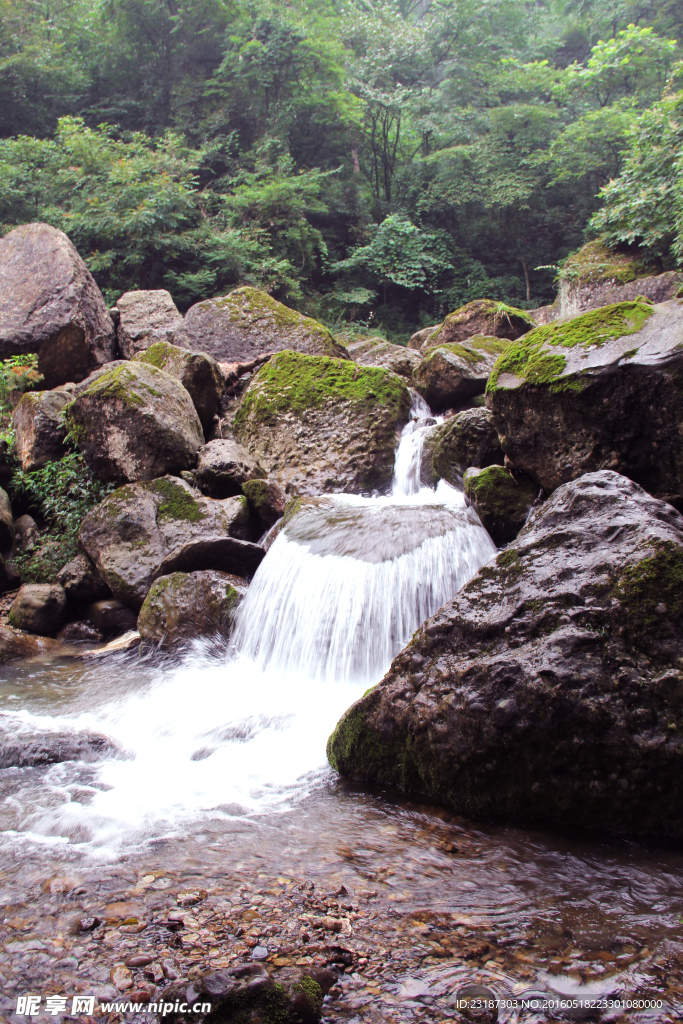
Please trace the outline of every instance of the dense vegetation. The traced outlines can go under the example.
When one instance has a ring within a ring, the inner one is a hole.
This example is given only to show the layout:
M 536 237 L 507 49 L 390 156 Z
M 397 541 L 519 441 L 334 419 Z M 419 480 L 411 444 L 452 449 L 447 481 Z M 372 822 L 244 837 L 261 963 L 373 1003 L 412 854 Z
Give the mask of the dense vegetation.
M 683 105 L 681 55 L 683 4 L 668 0 L 284 0 L 0 0 L 0 231 L 37 218 L 64 228 L 85 257 L 110 302 L 131 287 L 167 287 L 181 307 L 247 281 L 330 323 L 348 321 L 378 327 L 397 340 L 469 299 L 486 296 L 529 308 L 552 299 L 555 267 L 591 233 L 602 233 L 612 245 L 644 246 L 655 265 L 666 269 L 683 259 Z

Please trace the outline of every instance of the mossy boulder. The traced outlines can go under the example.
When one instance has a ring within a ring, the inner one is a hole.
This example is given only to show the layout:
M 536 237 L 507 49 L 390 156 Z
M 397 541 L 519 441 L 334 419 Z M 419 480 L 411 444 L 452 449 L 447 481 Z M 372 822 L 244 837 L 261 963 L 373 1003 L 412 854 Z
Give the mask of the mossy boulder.
M 154 366 L 179 380 L 192 399 L 200 419 L 205 436 L 209 437 L 214 427 L 226 381 L 223 372 L 215 359 L 203 352 L 193 352 L 164 341 L 157 341 L 134 357 L 134 361 Z
M 683 518 L 672 506 L 654 499 L 631 480 L 605 470 L 565 484 L 535 510 L 519 536 L 420 628 L 383 680 L 345 713 L 327 744 L 331 764 L 351 779 L 418 792 L 469 817 L 683 837 L 683 776 L 680 769 L 683 720 Z
M 511 340 L 518 338 L 536 326 L 532 318 L 523 310 L 490 299 L 479 299 L 468 303 L 451 313 L 445 318 L 437 334 L 425 339 L 422 346 L 422 351 L 440 345 L 464 342 L 476 335 L 489 336 Z
M 360 365 L 371 366 L 380 366 L 404 377 L 411 378 L 414 370 L 420 363 L 420 356 L 414 351 L 403 346 L 394 344 L 380 338 L 366 338 L 361 341 L 350 344 L 347 349 L 349 356 Z
M 508 470 L 499 465 L 493 465 L 485 469 L 471 468 L 466 470 L 463 481 L 466 494 L 484 526 L 497 546 L 501 546 L 513 540 L 525 524 L 529 511 L 539 493 L 538 486 L 524 478 L 515 476 Z
M 655 306 L 644 302 L 622 302 L 563 321 L 541 326 L 510 345 L 496 363 L 487 386 L 487 403 L 504 452 L 515 466 L 550 492 L 564 482 L 597 469 L 610 468 L 629 476 L 651 493 L 679 504 L 683 501 L 683 448 L 679 426 L 683 419 L 683 309 L 675 300 Z
M 67 599 L 64 589 L 59 584 L 25 584 L 20 589 L 9 610 L 9 624 L 15 628 L 45 636 L 54 636 L 62 625 L 66 613 Z
M 503 465 L 504 458 L 498 435 L 492 424 L 489 410 L 479 407 L 462 411 L 431 431 L 424 440 L 421 473 L 422 482 L 433 485 L 442 479 L 453 485 L 459 485 L 466 470 L 470 467 L 484 468 L 494 465 Z
M 507 349 L 508 341 L 491 336 L 474 336 L 464 342 L 441 344 L 437 347 L 427 349 L 422 359 L 413 371 L 413 385 L 433 409 L 437 409 L 462 405 L 484 392 L 488 378 L 498 358 Z
M 136 354 L 144 351 L 157 342 L 173 342 L 174 332 L 182 326 L 183 318 L 168 291 L 159 289 L 157 290 L 137 290 L 124 293 L 118 300 L 116 310 L 118 314 L 117 339 L 120 355 L 126 359 L 132 359 Z
M 141 606 L 154 579 L 177 572 L 189 572 L 211 569 L 250 578 L 266 552 L 250 540 L 261 531 L 251 520 L 247 500 L 244 496 L 218 500 L 208 499 L 180 478 L 166 476 L 156 480 L 129 484 L 114 491 L 84 518 L 78 539 L 114 596 L 134 608 Z
M 189 573 L 178 572 L 158 578 L 152 585 L 140 610 L 137 627 L 143 640 L 172 645 L 197 636 L 229 635 L 233 626 L 235 613 L 249 585 L 244 579 L 227 573 L 206 570 Z
M 243 397 L 232 426 L 238 439 L 286 494 L 315 494 L 344 491 L 360 493 L 388 487 L 391 481 L 398 433 L 409 417 L 410 395 L 403 379 L 381 368 L 359 366 L 352 362 L 285 351 L 277 354 L 259 370 Z
M 289 349 L 314 355 L 323 355 L 348 358 L 345 348 L 336 342 L 327 328 L 318 322 L 282 304 L 263 291 L 249 286 L 243 286 L 226 295 L 197 303 L 188 310 L 182 326 L 175 334 L 175 342 L 192 350 L 206 352 L 218 361 L 224 363 L 247 362 L 263 354 Z
M 224 498 L 241 494 L 243 484 L 250 480 L 261 479 L 266 475 L 263 469 L 244 447 L 233 440 L 225 439 L 215 439 L 200 449 L 196 477 L 197 485 L 204 494 L 214 498 Z
M 423 328 L 413 334 L 409 339 L 407 348 L 419 352 L 428 348 L 433 344 L 432 339 L 436 337 L 442 326 L 442 323 L 425 328 Z
M 28 471 L 44 467 L 48 462 L 60 460 L 66 453 L 64 443 L 66 435 L 66 429 L 63 419 L 63 410 L 73 397 L 70 391 L 62 389 L 49 391 L 27 392 L 22 396 L 13 413 L 12 420 L 16 438 L 16 453 L 23 470 Z
M 178 473 L 195 465 L 198 450 L 204 442 L 201 424 L 190 395 L 175 377 L 156 367 L 139 362 L 115 361 L 96 372 L 76 387 L 72 401 L 64 408 L 65 421 L 89 468 L 103 481 L 119 483 L 150 479 L 169 473 Z
M 284 515 L 286 504 L 285 496 L 277 484 L 270 480 L 252 479 L 245 482 L 242 486 L 242 490 L 247 498 L 251 513 L 261 525 L 264 532 L 270 529 Z

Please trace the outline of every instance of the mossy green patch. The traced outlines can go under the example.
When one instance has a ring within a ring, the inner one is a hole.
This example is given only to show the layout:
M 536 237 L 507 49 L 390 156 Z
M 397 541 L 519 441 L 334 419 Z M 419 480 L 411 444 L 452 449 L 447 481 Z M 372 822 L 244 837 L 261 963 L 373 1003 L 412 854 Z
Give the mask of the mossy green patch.
M 659 626 L 663 620 L 679 620 L 683 615 L 683 547 L 670 541 L 658 544 L 654 553 L 644 558 L 635 565 L 627 567 L 619 576 L 613 589 L 613 594 L 623 605 L 630 626 L 634 631 L 642 630 L 651 631 Z
M 505 352 L 510 342 L 505 339 L 487 336 L 475 336 L 462 343 L 446 343 L 428 348 L 424 356 L 424 363 L 430 363 L 438 352 L 444 350 L 456 355 L 472 364 L 478 363 L 485 359 L 487 355 L 499 355 Z
M 197 522 L 205 518 L 205 514 L 201 509 L 196 499 L 181 486 L 168 479 L 160 478 L 147 484 L 147 489 L 162 496 L 163 500 L 159 505 L 157 511 L 157 517 L 160 521 L 171 519 L 182 521 Z
M 382 405 L 397 418 L 402 414 L 407 415 L 410 394 L 404 384 L 388 371 L 375 367 L 362 367 L 352 362 L 325 356 L 310 356 L 286 350 L 275 355 L 259 371 L 246 393 L 234 420 L 236 427 L 244 425 L 250 416 L 265 422 L 280 410 L 289 410 L 295 413 L 322 406 L 329 402 L 349 402 L 359 406 Z
M 609 280 L 619 284 L 625 284 L 641 276 L 657 273 L 657 269 L 642 256 L 611 251 L 600 238 L 587 243 L 576 252 L 567 257 L 562 263 L 559 275 L 559 279 L 576 284 L 589 284 Z
M 140 377 L 131 364 L 117 366 L 99 375 L 81 394 L 78 398 L 88 398 L 95 397 L 105 399 L 119 399 L 125 407 L 140 407 L 146 404 L 146 395 L 157 397 L 162 397 L 162 392 Z M 77 399 L 64 409 L 71 410 L 78 400 Z
M 142 363 L 153 366 L 163 371 L 171 355 L 177 348 L 169 343 L 162 341 L 158 341 L 153 344 L 146 350 L 138 353 L 134 356 L 132 361 Z
M 496 391 L 501 374 L 510 374 L 532 385 L 549 384 L 552 391 L 581 390 L 584 382 L 572 376 L 563 381 L 562 376 L 566 367 L 566 356 L 561 352 L 548 351 L 547 345 L 553 348 L 581 348 L 587 350 L 595 346 L 599 347 L 612 340 L 639 332 L 654 310 L 648 303 L 628 301 L 606 306 L 581 315 L 568 321 L 553 323 L 536 328 L 521 338 L 511 343 L 496 363 L 487 385 L 487 395 Z

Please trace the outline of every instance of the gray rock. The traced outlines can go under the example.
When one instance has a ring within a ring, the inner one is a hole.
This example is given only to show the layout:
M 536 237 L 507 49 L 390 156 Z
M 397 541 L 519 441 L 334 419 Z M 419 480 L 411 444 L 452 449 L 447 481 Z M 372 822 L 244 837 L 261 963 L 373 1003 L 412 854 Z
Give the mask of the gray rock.
M 434 484 L 441 478 L 454 485 L 459 485 L 467 467 L 485 468 L 496 464 L 503 465 L 504 458 L 498 435 L 491 422 L 490 412 L 484 408 L 472 408 L 463 411 L 452 417 L 429 433 L 424 441 L 421 476 L 424 482 Z
M 250 517 L 246 497 L 236 497 L 218 501 L 207 498 L 179 478 L 167 476 L 157 480 L 127 485 L 116 490 L 86 516 L 80 529 L 80 543 L 115 596 L 134 608 L 140 608 L 154 579 L 177 571 L 190 572 L 202 569 L 214 569 L 245 577 L 252 576 L 266 552 L 249 540 L 255 533 Z
M 654 499 L 633 482 L 611 471 L 589 474 L 559 488 L 546 503 L 535 509 L 519 537 L 420 628 L 383 680 L 345 713 L 327 746 L 330 761 L 351 778 L 422 792 L 468 816 L 683 836 L 683 785 L 680 768 L 683 715 L 683 587 L 683 518 L 672 506 Z
M 348 358 L 344 347 L 335 342 L 328 329 L 318 322 L 287 307 L 264 292 L 252 287 L 245 286 L 237 289 L 225 296 L 203 301 L 191 307 L 186 314 L 183 326 L 175 334 L 175 344 L 184 346 L 194 351 L 206 352 L 219 362 L 231 363 L 249 361 L 265 353 L 289 349 L 313 355 L 324 355 Z
M 64 440 L 67 432 L 62 417 L 63 410 L 73 396 L 67 390 L 54 390 L 52 391 L 28 392 L 23 395 L 13 413 L 13 424 L 16 435 L 16 450 L 22 469 L 27 471 L 43 467 L 49 462 L 61 459 L 65 453 Z
M 142 290 L 126 292 L 119 298 L 116 308 L 118 314 L 117 337 L 119 352 L 124 359 L 131 359 L 138 353 L 146 350 L 156 342 L 173 342 L 174 333 L 183 323 L 183 318 L 168 291 L 160 290 Z
M 487 403 L 504 451 L 513 464 L 550 492 L 565 482 L 598 469 L 612 469 L 630 477 L 652 494 L 683 508 L 683 450 L 680 427 L 683 417 L 683 392 L 679 384 L 683 365 L 683 308 L 676 300 L 653 307 L 646 303 L 626 302 L 585 313 L 574 319 L 538 328 L 510 346 L 497 362 L 487 389 Z
M 432 337 L 436 337 L 442 326 L 442 323 L 429 327 L 423 328 L 413 334 L 408 341 L 408 348 L 418 352 L 428 348 Z
M 97 368 L 115 357 L 115 335 L 113 322 L 97 285 L 74 247 L 64 233 L 44 223 L 20 225 L 0 240 L 0 358 L 31 352 L 38 354 L 38 365 L 48 389 L 69 381 L 80 381 Z
M 109 758 L 122 756 L 121 748 L 115 743 L 103 734 L 84 732 L 68 732 L 36 731 L 28 726 L 17 726 L 16 719 L 0 714 L 0 768 L 39 766 L 71 761 L 78 761 L 90 763 Z
M 9 610 L 9 624 L 15 628 L 45 636 L 54 635 L 62 625 L 66 611 L 67 599 L 64 589 L 57 584 L 24 584 L 20 589 Z
M 248 587 L 246 580 L 228 573 L 206 570 L 189 573 L 178 572 L 158 578 L 152 585 L 140 610 L 137 627 L 143 639 L 158 643 L 173 644 L 198 636 L 219 634 L 225 636 L 231 632 L 235 613 Z
M 179 380 L 191 397 L 201 421 L 205 436 L 209 436 L 213 428 L 226 382 L 225 376 L 219 364 L 210 356 L 203 352 L 193 352 L 165 342 L 156 342 L 149 349 L 135 357 L 136 361 L 155 366 Z
M 265 478 L 266 474 L 258 463 L 243 446 L 234 441 L 221 439 L 217 439 L 210 442 L 199 451 L 196 477 L 197 485 L 204 494 L 219 499 L 242 494 L 242 484 L 250 480 Z
M 104 639 L 104 635 L 91 621 L 87 620 L 77 620 L 69 623 L 61 629 L 57 635 L 56 640 L 63 644 L 67 644 L 86 643 L 91 644 L 102 643 Z
M 487 381 L 499 355 L 507 348 L 508 342 L 495 337 L 475 336 L 465 341 L 451 344 L 441 344 L 437 347 L 427 349 L 422 359 L 413 372 L 413 386 L 426 400 L 433 409 L 462 405 L 476 396 L 484 393 Z
M 11 549 L 15 538 L 16 529 L 14 524 L 11 506 L 9 498 L 6 492 L 0 486 L 0 551 L 7 551 Z
M 39 533 L 37 525 L 34 519 L 29 514 L 24 514 L 16 519 L 14 525 L 15 529 L 14 550 L 22 552 L 29 552 L 34 549 L 39 540 Z
M 189 394 L 176 378 L 155 367 L 138 362 L 116 361 L 95 373 L 77 387 L 74 398 L 64 411 L 67 425 L 76 438 L 85 462 L 100 479 L 117 483 L 149 479 L 171 472 L 176 473 L 195 465 L 197 452 L 204 440 L 200 421 Z
M 471 468 L 466 470 L 463 480 L 465 492 L 485 528 L 497 546 L 501 546 L 513 540 L 524 526 L 530 509 L 539 495 L 539 489 L 537 485 L 518 475 L 514 476 L 510 471 L 499 465 L 493 465 L 485 469 Z
M 286 498 L 276 483 L 266 480 L 254 479 L 246 482 L 242 485 L 242 490 L 248 500 L 250 511 L 260 524 L 263 531 L 267 531 L 284 515 L 286 504 Z
M 404 346 L 393 344 L 382 339 L 367 338 L 347 346 L 348 354 L 353 360 L 361 365 L 370 366 L 379 366 L 405 377 L 410 378 L 414 369 L 421 363 L 419 354 Z
M 109 588 L 100 578 L 90 558 L 85 553 L 80 553 L 68 563 L 64 565 L 57 575 L 56 580 L 64 589 L 69 599 L 90 602 L 110 596 Z
M 95 601 L 86 607 L 89 620 L 102 635 L 109 637 L 125 633 L 136 629 L 137 617 L 135 612 L 122 601 L 114 598 L 108 598 Z

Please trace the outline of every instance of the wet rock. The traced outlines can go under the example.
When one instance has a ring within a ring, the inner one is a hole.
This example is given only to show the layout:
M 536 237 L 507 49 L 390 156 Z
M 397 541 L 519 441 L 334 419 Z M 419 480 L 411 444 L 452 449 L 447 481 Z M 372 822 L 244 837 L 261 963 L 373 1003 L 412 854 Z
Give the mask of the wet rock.
M 272 481 L 258 479 L 246 481 L 241 488 L 247 498 L 250 510 L 259 523 L 264 532 L 268 530 L 283 516 L 286 505 L 285 496 L 276 483 Z
M 94 565 L 88 556 L 84 553 L 80 553 L 62 568 L 57 575 L 56 580 L 64 589 L 69 599 L 80 601 L 95 601 L 105 598 L 110 595 L 109 587 L 99 578 Z
M 103 734 L 85 732 L 55 731 L 45 731 L 35 730 L 23 723 L 18 723 L 16 718 L 0 714 L 0 768 L 36 766 L 60 763 L 67 761 L 81 761 L 91 763 L 108 758 L 121 756 L 122 752 L 116 744 Z
M 85 643 L 91 644 L 103 642 L 104 637 L 102 632 L 96 628 L 90 620 L 77 620 L 69 623 L 60 630 L 56 638 L 59 642 L 64 644 Z
M 603 470 L 562 486 L 534 512 L 517 539 L 421 628 L 382 681 L 345 714 L 327 745 L 331 763 L 347 776 L 421 792 L 470 816 L 579 825 L 654 834 L 683 835 L 683 788 L 679 768 L 683 707 L 682 636 L 683 518 L 672 506 L 653 498 L 624 476 Z M 660 602 L 668 609 L 661 616 L 655 609 Z
M 34 636 L 0 625 L 0 664 L 15 660 L 33 657 L 57 649 L 58 645 L 56 641 L 41 637 Z
M 33 550 L 38 542 L 39 538 L 39 533 L 37 525 L 34 519 L 29 514 L 24 514 L 16 519 L 14 523 L 15 531 L 14 550 L 24 552 L 29 552 Z
M 30 470 L 40 468 L 49 462 L 61 459 L 65 455 L 64 440 L 67 432 L 62 417 L 63 409 L 71 399 L 71 394 L 65 390 L 55 390 L 25 393 L 13 412 L 13 424 L 16 436 L 16 451 L 23 470 Z
M 503 465 L 504 458 L 498 435 L 491 422 L 490 412 L 484 408 L 473 408 L 462 411 L 429 433 L 424 442 L 421 475 L 424 482 L 432 484 L 442 478 L 454 485 L 459 484 L 468 467 L 485 468 L 492 465 Z
M 175 572 L 191 572 L 204 569 L 232 572 L 240 576 L 251 577 L 264 556 L 264 549 L 248 540 L 254 533 L 246 499 L 240 496 L 219 501 L 206 498 L 179 478 L 167 476 L 157 480 L 130 484 L 116 490 L 86 516 L 81 526 L 80 541 L 114 595 L 135 609 L 140 607 L 154 579 Z
M 525 311 L 501 303 L 486 299 L 479 299 L 466 304 L 447 316 L 443 322 L 437 336 L 429 339 L 429 346 L 466 342 L 474 336 L 486 336 L 512 340 L 517 339 L 535 327 L 535 323 Z
M 270 1019 L 287 1024 L 318 1024 L 321 1018 L 323 994 L 320 984 L 307 973 L 302 973 L 295 977 L 275 981 L 264 967 L 257 964 L 250 964 L 234 968 L 204 973 L 191 982 L 177 983 L 168 987 L 163 994 L 165 1003 L 192 1005 L 204 1002 L 211 1005 L 211 1018 L 235 1024 L 242 1020 Z M 163 1020 L 184 1019 L 182 1014 L 174 1010 L 158 1017 Z M 207 1013 L 185 1014 L 185 1019 L 203 1020 Z
M 633 479 L 652 494 L 683 507 L 683 455 L 679 426 L 683 418 L 683 395 L 678 381 L 683 365 L 683 307 L 674 301 L 654 307 L 641 301 L 620 303 L 584 314 L 572 320 L 542 326 L 511 345 L 497 363 L 487 389 L 487 402 L 504 451 L 514 465 L 550 492 L 564 482 L 598 469 L 613 469 Z
M 115 340 L 114 325 L 97 285 L 74 247 L 64 233 L 44 223 L 22 225 L 9 232 L 0 242 L 0 358 L 31 352 L 38 354 L 39 371 L 44 377 L 46 387 L 51 388 L 69 381 L 80 381 L 96 368 L 114 358 Z
M 379 338 L 368 338 L 349 345 L 347 349 L 348 353 L 353 360 L 361 365 L 382 367 L 407 378 L 412 377 L 413 371 L 420 362 L 420 356 L 411 349 L 404 346 L 394 344 Z
M 424 328 L 414 333 L 410 338 L 408 342 L 408 349 L 415 351 L 419 351 L 426 350 L 429 346 L 431 339 L 436 337 L 442 326 L 442 323 L 430 327 Z
M 191 307 L 186 314 L 183 326 L 175 333 L 175 343 L 196 351 L 206 352 L 221 363 L 246 362 L 263 354 L 288 349 L 313 355 L 325 355 L 348 359 L 345 349 L 334 340 L 328 329 L 318 322 L 283 305 L 264 292 L 245 285 L 224 296 L 203 301 Z
M 155 367 L 138 362 L 117 361 L 93 374 L 76 389 L 74 398 L 65 411 L 67 425 L 77 439 L 85 462 L 100 479 L 117 483 L 154 478 L 169 472 L 179 472 L 195 465 L 197 452 L 204 440 L 200 421 L 189 394 L 176 378 Z
M 87 608 L 88 617 L 99 632 L 107 636 L 122 634 L 136 629 L 137 617 L 134 611 L 122 601 L 112 598 L 94 601 Z
M 506 350 L 508 342 L 494 337 L 475 336 L 462 343 L 439 344 L 438 347 L 428 349 L 413 374 L 413 385 L 433 409 L 462 405 L 476 396 L 484 393 L 487 381 L 499 355 Z
M 144 290 L 125 292 L 118 301 L 116 309 L 118 313 L 117 338 L 120 354 L 125 359 L 132 359 L 136 354 L 147 350 L 156 342 L 172 342 L 175 330 L 182 326 L 183 318 L 168 291 L 160 290 Z
M 234 429 L 238 439 L 286 494 L 314 494 L 343 491 L 357 493 L 388 487 L 392 479 L 397 433 L 408 419 L 410 404 L 409 391 L 397 376 L 381 368 L 360 367 L 350 362 L 283 351 L 274 356 L 258 372 L 246 392 L 234 418 Z
M 212 429 L 215 418 L 219 411 L 221 398 L 226 384 L 225 375 L 215 359 L 203 352 L 191 351 L 166 342 L 157 342 L 144 352 L 135 357 L 136 361 L 155 366 L 179 380 L 191 397 L 201 422 L 206 437 Z
M 235 612 L 248 587 L 244 579 L 222 572 L 207 570 L 189 573 L 180 572 L 158 578 L 151 586 L 140 611 L 137 627 L 143 639 L 158 643 L 171 644 L 203 635 L 229 635 L 233 625 Z
M 0 551 L 7 551 L 12 548 L 16 532 L 9 498 L 6 492 L 0 486 Z
M 538 486 L 524 477 L 514 475 L 508 470 L 499 465 L 494 465 L 484 469 L 470 468 L 465 472 L 463 481 L 466 494 L 486 529 L 497 546 L 501 546 L 513 540 L 525 524 L 529 511 L 540 492 Z
M 202 492 L 211 497 L 220 499 L 241 494 L 243 484 L 247 481 L 266 477 L 265 471 L 243 446 L 234 441 L 222 439 L 217 439 L 210 442 L 199 451 L 196 477 L 197 485 Z
M 54 635 L 62 625 L 66 610 L 67 601 L 64 588 L 57 584 L 24 584 L 20 589 L 10 608 L 9 615 L 9 622 L 12 627 L 45 636 Z
M 110 974 L 110 979 L 113 985 L 120 991 L 125 991 L 133 987 L 133 977 L 131 972 L 124 963 L 119 963 L 112 968 Z

